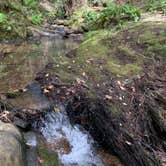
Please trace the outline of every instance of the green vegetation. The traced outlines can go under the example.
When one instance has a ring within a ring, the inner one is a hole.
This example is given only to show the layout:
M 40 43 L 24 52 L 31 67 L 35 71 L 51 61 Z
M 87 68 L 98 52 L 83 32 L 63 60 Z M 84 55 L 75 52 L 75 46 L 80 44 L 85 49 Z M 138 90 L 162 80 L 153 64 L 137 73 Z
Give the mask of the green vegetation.
M 47 5 L 52 6 L 52 10 L 48 10 L 40 5 L 41 1 L 35 0 L 7 0 L 1 2 L 0 7 L 0 40 L 15 37 L 25 37 L 32 34 L 28 27 L 31 26 L 40 26 L 43 22 L 47 22 L 47 21 L 51 22 L 56 23 L 56 19 L 64 19 L 66 16 L 69 23 L 72 28 L 79 27 L 86 31 L 96 30 L 103 29 L 118 29 L 123 27 L 126 22 L 137 21 L 140 19 L 141 15 L 140 9 L 135 8 L 130 4 L 119 5 L 110 0 L 88 0 L 88 3 L 81 5 L 81 2 L 73 1 L 65 0 L 61 1 L 62 0 L 56 0 L 46 1 Z M 165 14 L 166 8 L 166 4 L 165 0 L 161 0 L 157 1 L 153 0 L 149 0 L 144 6 L 144 10 L 152 12 L 159 11 Z M 96 4 L 97 8 L 93 8 Z
M 36 25 L 40 25 L 42 21 L 42 16 L 40 15 L 35 14 L 29 17 L 29 18 L 32 23 Z
M 150 0 L 146 3 L 145 4 L 144 8 L 147 10 L 145 11 L 154 12 L 158 11 L 162 13 L 166 13 L 166 1 L 164 0 L 157 0 L 159 1 L 154 0 Z
M 91 10 L 90 8 L 86 7 L 85 7 L 80 11 L 82 12 L 75 12 L 71 18 L 71 24 L 75 25 L 79 25 L 81 19 L 82 26 L 89 30 L 93 30 L 97 29 L 108 28 L 118 25 L 120 27 L 122 27 L 125 22 L 128 21 L 137 21 L 140 19 L 141 15 L 140 10 L 138 9 L 133 8 L 131 5 L 127 4 L 123 6 L 119 6 L 114 3 L 110 3 L 108 7 L 103 8 L 100 10 Z
M 57 62 L 54 66 L 54 71 L 64 81 L 71 81 L 76 78 L 85 79 L 85 76 L 82 76 L 82 73 L 86 73 L 88 77 L 88 86 L 91 87 L 91 83 L 100 81 L 105 79 L 105 73 L 108 77 L 109 75 L 122 78 L 127 76 L 131 76 L 142 72 L 144 62 L 154 59 L 163 59 L 165 54 L 164 53 L 166 48 L 164 43 L 166 39 L 166 37 L 163 33 L 166 27 L 164 23 L 157 24 L 153 25 L 153 27 L 151 23 L 137 23 L 132 27 L 125 27 L 124 29 L 117 32 L 112 32 L 105 30 L 87 32 L 88 39 L 83 42 L 78 49 L 75 50 L 76 57 L 74 59 L 66 57 L 54 57 L 54 61 Z M 141 30 L 144 29 L 144 31 Z
M 0 39 L 3 39 L 15 37 L 26 37 L 31 32 L 28 30 L 28 26 L 35 25 L 40 25 L 42 22 L 45 15 L 45 10 L 40 6 L 38 1 L 34 0 L 25 0 L 22 2 L 18 0 L 10 1 L 12 0 L 3 1 L 0 7 L 0 31 L 1 31 L 0 35 Z

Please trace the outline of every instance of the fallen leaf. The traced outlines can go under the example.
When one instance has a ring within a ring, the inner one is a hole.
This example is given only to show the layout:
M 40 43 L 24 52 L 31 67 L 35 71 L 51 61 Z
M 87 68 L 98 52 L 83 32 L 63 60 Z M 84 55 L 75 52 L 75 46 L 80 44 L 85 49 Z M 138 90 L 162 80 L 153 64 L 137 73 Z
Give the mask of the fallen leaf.
M 86 73 L 84 72 L 81 74 L 84 76 L 86 76 Z
M 47 88 L 49 90 L 51 90 L 55 87 L 53 85 L 49 85 Z
M 105 99 L 110 100 L 112 100 L 112 96 L 108 95 L 105 95 Z
M 46 77 L 50 76 L 49 75 L 48 72 L 45 76 Z
M 58 113 L 61 112 L 59 108 L 55 107 L 54 106 L 54 111 Z
M 81 78 L 76 78 L 76 82 L 79 84 L 85 84 L 85 81 L 80 79 Z
M 45 88 L 43 91 L 43 93 L 49 93 L 50 91 Z
M 127 141 L 125 141 L 125 143 L 131 146 L 131 142 Z

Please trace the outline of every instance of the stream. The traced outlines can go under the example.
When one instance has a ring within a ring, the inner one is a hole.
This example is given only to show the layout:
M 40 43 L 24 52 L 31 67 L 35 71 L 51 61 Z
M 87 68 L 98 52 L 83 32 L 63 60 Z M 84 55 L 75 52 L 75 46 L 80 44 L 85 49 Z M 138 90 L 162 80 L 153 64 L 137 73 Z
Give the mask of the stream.
M 81 166 L 104 166 L 101 159 L 99 155 L 97 155 L 93 146 L 94 142 L 90 135 L 83 130 L 81 130 L 79 126 L 72 126 L 69 121 L 68 117 L 63 113 L 52 113 L 47 115 L 46 119 L 48 120 L 44 122 L 45 126 L 41 128 L 41 132 L 48 142 L 54 145 L 54 149 L 58 152 L 60 160 L 64 165 L 65 166 L 74 166 L 72 165 Z
M 62 56 L 66 53 L 74 48 L 78 47 L 79 42 L 68 40 L 60 40 L 44 38 L 40 41 L 26 42 L 11 44 L 12 45 L 3 44 L 1 48 L 8 52 L 5 57 L 1 58 L 0 65 L 0 93 L 9 93 L 17 91 L 18 89 L 22 89 L 26 90 L 20 96 L 10 99 L 11 104 L 18 108 L 35 109 L 44 109 L 48 107 L 52 104 L 45 95 L 42 94 L 40 85 L 36 82 L 33 81 L 37 73 L 43 69 L 49 62 L 53 62 L 55 56 Z M 80 126 L 71 124 L 66 114 L 65 110 L 63 106 L 56 106 L 53 110 L 46 115 L 42 120 L 42 124 L 39 128 L 40 133 L 45 142 L 48 146 L 50 150 L 55 152 L 58 154 L 58 158 L 60 162 L 63 166 L 105 166 L 110 165 L 110 160 L 114 157 L 107 154 L 97 148 L 98 146 L 91 136 Z M 30 134 L 27 142 L 33 146 L 37 145 L 36 139 L 34 135 Z M 29 162 L 28 166 L 35 166 L 34 162 Z

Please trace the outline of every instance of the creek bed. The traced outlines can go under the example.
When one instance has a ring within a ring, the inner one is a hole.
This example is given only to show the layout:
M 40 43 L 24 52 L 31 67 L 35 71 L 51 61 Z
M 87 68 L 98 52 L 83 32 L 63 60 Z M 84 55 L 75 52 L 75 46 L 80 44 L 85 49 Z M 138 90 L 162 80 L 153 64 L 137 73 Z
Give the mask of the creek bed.
M 61 62 L 56 62 L 54 57 L 61 57 L 65 54 L 79 45 L 79 43 L 71 40 L 60 40 L 44 38 L 40 41 L 36 41 L 30 42 L 26 41 L 21 43 L 10 44 L 2 44 L 1 47 L 6 53 L 4 57 L 1 57 L 0 70 L 0 94 L 6 94 L 11 99 L 6 99 L 15 107 L 21 109 L 27 109 L 39 110 L 46 109 L 53 105 L 52 101 L 50 102 L 48 98 L 42 94 L 40 85 L 34 81 L 36 74 L 40 71 L 49 63 L 59 63 Z M 44 147 L 50 152 L 52 157 L 58 158 L 58 165 L 71 166 L 105 166 L 110 165 L 112 156 L 108 154 L 99 148 L 97 144 L 89 134 L 88 132 L 84 130 L 81 126 L 71 124 L 65 112 L 64 108 L 58 107 L 50 112 L 47 113 L 42 120 L 42 125 L 39 125 L 40 136 L 44 142 Z M 27 160 L 28 166 L 36 166 L 37 162 L 42 166 L 42 157 L 41 160 L 38 157 L 38 153 L 37 148 L 39 143 L 35 136 L 36 134 L 30 132 L 27 135 L 27 145 L 31 147 L 27 151 Z M 35 139 L 35 144 L 31 145 L 32 142 L 33 144 Z M 118 163 L 116 166 L 120 165 Z M 33 155 L 37 155 L 36 157 Z

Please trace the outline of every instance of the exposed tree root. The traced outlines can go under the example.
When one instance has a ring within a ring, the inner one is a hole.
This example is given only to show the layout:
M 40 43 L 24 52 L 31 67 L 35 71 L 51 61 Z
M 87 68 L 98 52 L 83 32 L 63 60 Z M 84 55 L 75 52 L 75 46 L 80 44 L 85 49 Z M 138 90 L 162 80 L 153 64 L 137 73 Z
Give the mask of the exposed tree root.
M 78 123 L 82 125 L 91 133 L 94 138 L 98 141 L 106 148 L 117 155 L 122 161 L 126 166 L 147 166 L 152 165 L 156 166 L 162 164 L 164 165 L 165 162 L 166 150 L 166 99 L 163 94 L 166 94 L 166 74 L 162 71 L 166 68 L 160 64 L 160 66 L 156 66 L 153 73 L 145 74 L 140 77 L 135 79 L 129 84 L 124 88 L 128 89 L 125 97 L 128 98 L 127 102 L 128 107 L 121 106 L 118 102 L 114 101 L 114 105 L 120 105 L 121 112 L 116 116 L 113 112 L 113 107 L 107 102 L 100 100 L 92 100 L 84 97 L 74 98 L 70 101 L 67 107 L 68 114 L 70 118 L 74 123 Z M 160 152 L 161 156 L 158 155 Z M 113 90 L 116 91 L 116 88 Z

